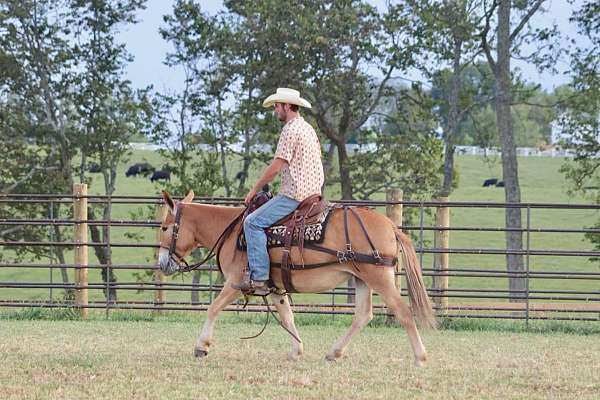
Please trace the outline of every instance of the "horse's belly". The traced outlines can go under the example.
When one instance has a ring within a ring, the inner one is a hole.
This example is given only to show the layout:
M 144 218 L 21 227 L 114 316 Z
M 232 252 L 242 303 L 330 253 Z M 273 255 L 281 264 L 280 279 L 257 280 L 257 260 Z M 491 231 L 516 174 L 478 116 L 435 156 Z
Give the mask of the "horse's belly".
M 292 271 L 292 284 L 298 292 L 312 293 L 321 292 L 333 289 L 348 279 L 351 275 L 347 271 L 341 270 L 339 266 L 329 266 L 307 270 L 296 270 Z M 277 287 L 284 288 L 282 277 L 282 273 L 279 268 L 271 269 L 271 277 Z

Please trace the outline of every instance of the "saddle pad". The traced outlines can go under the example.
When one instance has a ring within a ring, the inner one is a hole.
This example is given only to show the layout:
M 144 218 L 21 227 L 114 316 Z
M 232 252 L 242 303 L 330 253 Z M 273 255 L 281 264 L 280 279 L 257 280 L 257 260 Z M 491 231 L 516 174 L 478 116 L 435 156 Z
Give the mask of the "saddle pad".
M 305 225 L 304 236 L 304 241 L 314 243 L 323 243 L 326 228 L 332 208 L 328 206 L 321 214 L 317 222 Z M 280 247 L 284 245 L 277 237 L 283 237 L 287 228 L 283 225 L 271 226 L 266 230 L 267 236 L 267 248 Z M 242 232 L 238 238 L 237 244 L 239 250 L 246 250 L 247 247 L 245 237 Z M 293 235 L 293 243 L 297 243 L 298 241 L 299 228 L 297 226 Z

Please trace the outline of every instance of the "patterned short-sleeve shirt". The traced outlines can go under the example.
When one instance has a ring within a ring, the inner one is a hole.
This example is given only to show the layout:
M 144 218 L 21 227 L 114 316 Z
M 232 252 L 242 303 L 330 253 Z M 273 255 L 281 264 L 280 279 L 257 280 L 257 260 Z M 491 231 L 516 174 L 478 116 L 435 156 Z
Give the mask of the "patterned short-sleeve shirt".
M 321 190 L 324 180 L 324 174 L 321 155 L 321 146 L 317 135 L 312 126 L 301 117 L 296 117 L 286 123 L 281 132 L 274 158 L 281 158 L 289 162 L 281 169 L 281 187 L 278 193 L 301 201 L 313 194 L 321 194 Z

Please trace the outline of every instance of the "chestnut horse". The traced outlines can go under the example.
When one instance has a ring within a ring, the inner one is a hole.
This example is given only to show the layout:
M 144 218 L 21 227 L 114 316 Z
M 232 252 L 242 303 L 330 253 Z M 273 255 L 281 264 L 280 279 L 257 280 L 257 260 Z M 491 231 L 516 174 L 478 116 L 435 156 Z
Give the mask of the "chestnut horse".
M 372 318 L 372 295 L 374 291 L 380 295 L 385 303 L 408 333 L 417 366 L 423 365 L 427 357 L 412 313 L 423 326 L 435 328 L 435 317 L 423 281 L 414 248 L 409 238 L 398 229 L 386 216 L 366 208 L 355 209 L 363 222 L 375 247 L 382 256 L 394 258 L 402 252 L 411 307 L 404 303 L 395 284 L 395 268 L 370 264 L 337 263 L 335 256 L 305 248 L 302 256 L 305 264 L 333 261 L 332 265 L 320 268 L 292 271 L 293 284 L 298 292 L 315 293 L 333 289 L 353 276 L 356 278 L 355 314 L 349 330 L 334 343 L 325 359 L 332 361 L 341 357 L 349 342 Z M 182 201 L 175 203 L 167 192 L 162 193 L 169 211 L 161 227 L 159 262 L 161 270 L 172 273 L 180 268 L 184 258 L 196 248 L 213 248 L 225 230 L 244 209 L 240 207 L 217 206 L 191 203 L 194 195 L 191 190 Z M 247 263 L 246 253 L 237 249 L 236 240 L 242 227 L 239 222 L 225 239 L 218 260 L 225 278 L 223 288 L 208 309 L 206 322 L 195 344 L 194 353 L 197 357 L 206 356 L 212 343 L 213 329 L 216 317 L 222 310 L 240 296 L 240 292 L 231 286 L 240 281 Z M 333 209 L 322 246 L 332 249 L 345 249 L 345 242 L 343 214 L 340 209 Z M 299 336 L 287 295 L 272 293 L 270 297 L 279 314 L 283 326 L 297 337 Z M 355 252 L 369 253 L 371 248 L 357 221 L 350 218 L 347 225 Z M 289 359 L 297 359 L 303 352 L 303 344 L 292 337 Z M 281 270 L 272 267 L 271 277 L 277 288 L 283 288 Z M 281 248 L 272 248 L 269 252 L 274 263 L 281 260 Z M 295 246 L 292 250 L 291 260 L 295 264 L 301 264 L 301 256 Z M 172 244 L 174 228 L 176 241 L 171 255 L 169 250 Z M 177 212 L 181 213 L 179 223 L 175 226 Z

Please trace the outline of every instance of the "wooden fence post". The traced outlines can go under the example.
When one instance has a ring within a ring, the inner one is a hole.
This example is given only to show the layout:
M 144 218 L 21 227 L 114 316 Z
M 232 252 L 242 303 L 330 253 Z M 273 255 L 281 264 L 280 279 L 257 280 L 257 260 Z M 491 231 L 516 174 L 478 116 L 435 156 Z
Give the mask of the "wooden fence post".
M 164 304 L 165 300 L 165 291 L 159 287 L 165 282 L 166 278 L 164 274 L 159 268 L 154 271 L 154 278 L 155 284 L 157 288 L 154 294 L 154 301 L 155 305 L 160 306 Z M 167 207 L 163 204 L 157 204 L 155 212 L 155 218 L 159 223 L 163 222 L 166 216 L 167 212 Z M 157 266 L 160 248 L 154 248 L 154 258 L 157 262 Z M 156 231 L 156 238 L 157 244 L 160 240 L 160 227 Z
M 443 313 L 447 310 L 448 304 L 448 298 L 446 297 L 449 281 L 448 277 L 449 253 L 435 253 L 434 258 L 434 272 L 442 275 L 434 275 L 433 280 L 434 292 L 437 296 L 433 299 L 440 312 Z M 447 250 L 449 247 L 449 230 L 436 230 L 434 236 L 434 247 L 439 250 Z M 436 210 L 436 227 L 441 228 L 448 228 L 450 215 L 448 206 L 439 206 Z M 448 197 L 440 197 L 435 200 L 445 203 L 448 202 Z
M 86 244 L 88 240 L 88 223 L 75 223 L 74 228 L 74 240 L 76 243 L 74 251 L 74 261 L 76 266 L 75 273 L 75 283 L 77 288 L 75 291 L 75 303 L 80 309 L 80 314 L 83 319 L 88 318 L 88 291 L 87 287 L 88 283 L 88 247 Z M 76 221 L 85 221 L 88 219 L 87 198 L 87 184 L 73 184 L 73 191 L 74 196 L 73 205 L 73 216 Z

